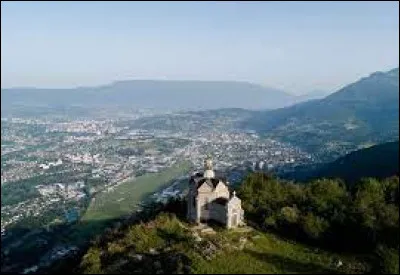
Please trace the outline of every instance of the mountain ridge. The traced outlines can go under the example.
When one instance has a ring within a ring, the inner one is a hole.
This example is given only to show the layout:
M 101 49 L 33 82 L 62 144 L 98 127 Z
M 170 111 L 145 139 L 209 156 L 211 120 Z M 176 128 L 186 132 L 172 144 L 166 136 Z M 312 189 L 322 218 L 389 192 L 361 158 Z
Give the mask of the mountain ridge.
M 349 151 L 357 149 L 365 143 L 380 143 L 391 140 L 398 136 L 399 106 L 399 79 L 398 68 L 382 73 L 373 73 L 340 89 L 336 92 L 322 99 L 313 100 L 274 110 L 255 112 L 253 116 L 242 123 L 242 127 L 253 130 L 265 135 L 298 145 L 307 151 L 321 155 L 327 155 L 331 154 L 330 161 Z M 342 152 L 338 152 L 338 147 L 343 147 Z
M 66 105 L 79 104 L 83 101 L 88 105 L 119 105 L 123 106 L 130 105 L 134 107 L 167 108 L 206 108 L 210 109 L 227 108 L 270 109 L 289 105 L 297 102 L 297 97 L 277 89 L 263 86 L 247 82 L 237 81 L 200 81 L 184 80 L 180 81 L 170 80 L 124 80 L 98 86 L 56 89 L 50 88 L 9 88 L 1 90 L 2 101 L 5 101 L 3 106 L 11 105 L 19 103 L 27 105 L 48 105 L 61 104 Z
M 394 176 L 398 176 L 399 154 L 399 141 L 397 140 L 374 145 L 361 149 L 353 151 L 329 163 L 299 166 L 293 171 L 281 174 L 282 179 L 294 180 L 300 182 L 304 182 L 320 178 L 329 178 L 333 179 L 337 178 L 341 179 L 350 187 L 356 182 L 362 180 L 360 179 L 370 177 L 378 179 L 382 179 Z

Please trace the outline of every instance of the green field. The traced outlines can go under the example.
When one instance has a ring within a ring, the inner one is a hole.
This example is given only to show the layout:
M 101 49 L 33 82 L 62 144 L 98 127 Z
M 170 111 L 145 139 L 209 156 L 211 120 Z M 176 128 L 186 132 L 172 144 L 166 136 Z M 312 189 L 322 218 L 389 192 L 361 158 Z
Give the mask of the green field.
M 174 166 L 158 173 L 150 174 L 146 174 L 133 180 L 127 180 L 112 190 L 113 191 L 99 193 L 91 202 L 85 214 L 82 218 L 82 222 L 88 222 L 114 219 L 132 213 L 141 201 L 176 178 L 189 171 L 190 164 L 187 162 L 182 162 Z

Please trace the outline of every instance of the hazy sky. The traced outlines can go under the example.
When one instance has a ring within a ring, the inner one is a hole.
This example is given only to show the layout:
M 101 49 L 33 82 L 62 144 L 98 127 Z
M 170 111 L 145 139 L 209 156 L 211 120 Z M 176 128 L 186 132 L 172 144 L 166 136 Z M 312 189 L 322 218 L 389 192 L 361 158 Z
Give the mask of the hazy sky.
M 334 90 L 374 71 L 391 69 L 398 66 L 399 52 L 399 5 L 397 1 L 387 2 L 119 2 L 7 2 L 1 1 L 1 87 L 25 86 L 48 87 L 67 87 L 103 84 L 122 79 L 242 80 L 282 89 L 290 93 L 301 94 L 315 89 Z

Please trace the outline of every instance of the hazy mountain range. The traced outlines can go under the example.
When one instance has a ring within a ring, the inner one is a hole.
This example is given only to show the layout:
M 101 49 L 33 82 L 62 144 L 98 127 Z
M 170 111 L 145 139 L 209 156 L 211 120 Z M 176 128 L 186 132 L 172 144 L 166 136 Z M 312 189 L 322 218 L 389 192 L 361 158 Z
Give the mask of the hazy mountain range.
M 230 115 L 236 118 L 243 118 L 240 128 L 255 130 L 261 134 L 297 145 L 312 153 L 328 156 L 330 160 L 362 147 L 398 139 L 399 127 L 399 68 L 384 72 L 376 72 L 344 87 L 338 91 L 325 96 L 328 92 L 316 91 L 304 96 L 294 96 L 279 90 L 245 82 L 203 81 L 134 80 L 114 82 L 108 85 L 96 87 L 82 87 L 71 89 L 51 89 L 21 88 L 1 89 L 1 104 L 2 112 L 8 108 L 15 108 L 20 111 L 26 107 L 55 107 L 60 109 L 73 106 L 85 107 L 102 106 L 113 106 L 133 108 L 141 108 L 201 110 L 235 108 L 254 109 L 242 117 L 241 113 Z
M 331 94 L 333 92 L 326 90 L 314 90 L 308 93 L 296 96 L 298 104 L 299 103 L 305 101 L 316 99 L 321 99 Z
M 157 80 L 131 80 L 127 81 L 119 81 L 108 85 L 95 87 L 84 87 L 69 89 L 12 88 L 1 90 L 2 108 L 13 105 L 40 106 L 84 106 L 107 105 L 149 108 L 176 109 L 207 109 L 230 108 L 270 109 L 288 106 L 305 99 L 284 92 L 280 90 L 244 82 L 206 81 L 179 81 Z

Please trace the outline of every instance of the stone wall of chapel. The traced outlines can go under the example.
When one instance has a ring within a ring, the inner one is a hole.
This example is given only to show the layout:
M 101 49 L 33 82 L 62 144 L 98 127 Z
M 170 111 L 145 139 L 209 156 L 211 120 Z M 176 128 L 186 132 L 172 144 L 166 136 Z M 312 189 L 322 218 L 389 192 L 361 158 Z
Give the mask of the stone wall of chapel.
M 239 198 L 235 197 L 228 202 L 227 206 L 228 214 L 227 212 L 228 217 L 227 226 L 229 228 L 233 227 L 232 221 L 233 223 L 233 218 L 236 214 L 237 220 L 237 226 L 243 224 L 243 211 L 241 207 L 241 201 Z
M 197 216 L 196 205 L 196 198 L 195 194 L 190 194 L 187 201 L 188 207 L 187 206 L 188 211 L 187 215 L 189 220 L 191 221 L 195 221 Z
M 240 200 L 236 198 L 237 199 L 233 198 L 235 199 L 230 200 L 228 206 L 233 209 L 241 208 L 241 202 Z
M 213 201 L 215 196 L 215 192 L 199 192 L 197 196 L 198 204 L 199 208 L 200 206 L 201 219 L 208 219 L 211 206 L 211 202 Z
M 230 195 L 228 187 L 223 183 L 222 182 L 218 184 L 215 189 L 215 198 L 221 197 L 230 199 L 229 198 Z
M 196 178 L 190 180 L 189 188 L 187 198 L 187 214 L 188 220 L 192 221 L 196 221 L 197 214 L 196 205 L 197 187 L 196 189 L 198 179 L 194 179 Z
M 226 210 L 224 216 L 225 217 L 222 217 L 221 210 L 216 210 L 215 214 L 213 214 L 209 211 L 214 208 L 214 204 L 211 202 L 220 197 L 229 198 L 229 191 L 227 187 L 223 184 L 219 184 L 216 189 L 213 190 L 212 188 L 207 185 L 203 186 L 202 187 L 198 189 L 197 199 L 198 199 L 199 206 L 201 210 L 200 212 L 201 214 L 201 219 L 208 219 L 212 217 L 212 215 L 216 215 L 218 221 L 222 220 L 226 220 Z M 206 207 L 206 204 L 208 204 L 208 207 Z

